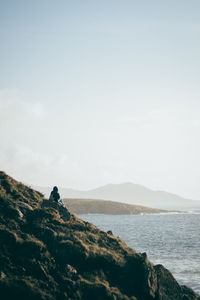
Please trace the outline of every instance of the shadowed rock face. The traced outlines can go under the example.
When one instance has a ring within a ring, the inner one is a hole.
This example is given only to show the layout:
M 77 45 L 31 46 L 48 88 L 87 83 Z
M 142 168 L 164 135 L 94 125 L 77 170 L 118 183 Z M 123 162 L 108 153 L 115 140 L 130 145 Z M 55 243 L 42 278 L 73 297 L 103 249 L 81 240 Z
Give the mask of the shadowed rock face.
M 200 299 L 190 288 L 178 284 L 170 272 L 160 265 L 154 266 L 148 259 L 145 253 L 137 253 L 126 245 L 122 240 L 112 235 L 99 230 L 92 224 L 82 221 L 72 214 L 65 208 L 60 206 L 56 203 L 44 199 L 43 195 L 16 181 L 0 171 L 0 237 L 1 241 L 0 256 L 0 294 L 2 300 L 16 299 L 43 300 L 63 299 L 104 300 L 108 299 L 157 300 L 195 300 Z

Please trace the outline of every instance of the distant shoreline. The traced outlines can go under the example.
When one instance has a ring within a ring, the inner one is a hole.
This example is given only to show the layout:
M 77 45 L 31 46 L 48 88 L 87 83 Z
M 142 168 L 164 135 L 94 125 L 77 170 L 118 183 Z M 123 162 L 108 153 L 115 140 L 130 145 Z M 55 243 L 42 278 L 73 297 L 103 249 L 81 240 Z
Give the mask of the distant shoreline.
M 163 213 L 165 212 L 157 213 L 148 213 L 132 214 L 112 214 L 96 213 L 85 213 L 77 214 L 78 216 L 85 215 L 89 215 L 87 216 L 91 215 L 95 216 L 95 215 L 99 216 L 100 215 L 105 215 L 120 216 L 118 215 L 124 216 L 128 216 L 132 215 L 137 216 L 144 216 L 142 215 L 147 216 L 145 215 L 152 216 L 150 215 L 159 216 L 163 216 L 167 215 L 165 216 L 172 215 L 199 215 L 200 213 L 200 212 L 189 212 L 177 211 L 179 212 L 171 211 L 173 212 L 169 212 Z

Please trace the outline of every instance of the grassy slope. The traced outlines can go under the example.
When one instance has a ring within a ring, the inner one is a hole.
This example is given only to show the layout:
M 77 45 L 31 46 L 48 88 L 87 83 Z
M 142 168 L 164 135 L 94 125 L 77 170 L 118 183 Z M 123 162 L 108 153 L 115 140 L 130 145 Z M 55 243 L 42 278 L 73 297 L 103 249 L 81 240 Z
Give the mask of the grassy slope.
M 19 299 L 40 300 L 60 300 L 64 299 L 95 300 L 117 299 L 148 300 L 154 299 L 159 300 L 195 300 L 200 299 L 191 289 L 179 286 L 169 271 L 160 265 L 155 267 L 144 254 L 137 253 L 126 245 L 121 239 L 99 230 L 93 225 L 77 218 L 66 209 L 54 203 L 44 199 L 41 194 L 14 180 L 1 171 L 0 174 L 0 237 L 1 241 L 0 256 L 0 294 L 2 300 Z

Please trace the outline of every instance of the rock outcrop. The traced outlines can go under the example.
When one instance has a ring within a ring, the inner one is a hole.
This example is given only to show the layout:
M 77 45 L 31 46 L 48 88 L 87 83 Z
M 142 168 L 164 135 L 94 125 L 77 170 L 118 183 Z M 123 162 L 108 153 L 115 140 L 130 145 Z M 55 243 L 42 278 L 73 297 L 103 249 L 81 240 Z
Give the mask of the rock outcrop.
M 0 294 L 2 300 L 18 299 L 41 300 L 62 300 L 66 299 L 97 300 L 115 299 L 150 300 L 200 300 L 199 296 L 186 286 L 180 286 L 169 271 L 160 265 L 154 266 L 148 259 L 146 253 L 137 253 L 126 245 L 125 242 L 109 233 L 103 232 L 90 223 L 82 221 L 72 214 L 64 207 L 44 199 L 42 194 L 16 181 L 4 173 L 0 171 L 0 237 L 1 241 L 0 256 Z

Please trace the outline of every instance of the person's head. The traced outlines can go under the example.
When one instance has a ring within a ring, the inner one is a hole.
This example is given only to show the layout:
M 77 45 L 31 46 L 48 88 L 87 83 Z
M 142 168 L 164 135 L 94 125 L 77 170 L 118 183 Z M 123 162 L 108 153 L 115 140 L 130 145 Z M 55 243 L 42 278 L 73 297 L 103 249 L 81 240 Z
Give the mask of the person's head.
M 57 186 L 54 186 L 53 190 L 54 192 L 58 192 L 58 190 Z

